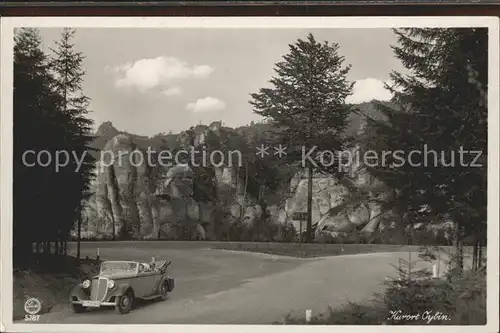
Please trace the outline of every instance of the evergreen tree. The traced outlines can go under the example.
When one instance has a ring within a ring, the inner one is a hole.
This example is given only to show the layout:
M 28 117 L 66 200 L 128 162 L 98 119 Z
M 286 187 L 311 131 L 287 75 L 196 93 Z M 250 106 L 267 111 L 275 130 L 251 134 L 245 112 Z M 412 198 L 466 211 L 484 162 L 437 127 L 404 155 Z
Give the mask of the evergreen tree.
M 55 232 L 55 220 L 52 215 L 57 209 L 57 202 L 53 200 L 54 188 L 58 181 L 52 163 L 45 167 L 39 165 L 36 160 L 36 155 L 42 151 L 46 151 L 39 162 L 46 163 L 48 154 L 53 157 L 58 145 L 62 140 L 62 125 L 65 120 L 58 112 L 57 105 L 57 96 L 51 88 L 52 78 L 48 70 L 47 59 L 41 48 L 41 38 L 37 29 L 23 28 L 16 31 L 14 50 L 14 185 L 14 252 L 16 256 L 29 252 L 32 242 L 43 242 L 47 251 Z
M 413 167 L 407 162 L 401 166 L 400 160 L 387 160 L 388 164 L 395 162 L 399 167 L 387 168 L 387 164 L 370 168 L 370 172 L 398 191 L 392 206 L 398 209 L 407 223 L 441 221 L 448 219 L 455 221 L 458 268 L 462 270 L 462 241 L 465 235 L 474 235 L 476 242 L 484 244 L 486 237 L 486 202 L 487 106 L 485 93 L 487 86 L 487 29 L 470 28 L 450 29 L 428 29 L 413 28 L 394 30 L 398 37 L 398 45 L 393 47 L 395 53 L 410 73 L 406 75 L 395 72 L 390 75 L 396 86 L 391 88 L 397 109 L 382 105 L 378 106 L 388 117 L 388 123 L 372 123 L 375 133 L 371 146 L 374 150 L 403 151 L 408 155 L 412 151 L 418 151 L 422 154 L 412 156 Z M 459 155 L 461 151 L 482 151 L 482 157 L 476 162 L 480 167 L 470 166 L 476 155 L 463 153 L 463 162 Z
M 56 47 L 52 49 L 50 64 L 51 73 L 54 77 L 53 89 L 59 96 L 58 108 L 69 120 L 65 125 L 65 132 L 64 149 L 71 154 L 85 158 L 81 168 L 77 171 L 77 163 L 73 158 L 71 163 L 61 171 L 66 179 L 65 185 L 68 189 L 60 194 L 65 197 L 66 206 L 61 208 L 62 217 L 72 217 L 70 221 L 78 220 L 81 208 L 81 202 L 89 188 L 95 161 L 88 152 L 88 146 L 93 138 L 90 134 L 92 130 L 93 121 L 87 118 L 90 99 L 84 94 L 82 86 L 85 73 L 83 66 L 84 56 L 81 52 L 77 52 L 72 41 L 75 35 L 75 31 L 69 28 L 64 28 L 60 40 L 55 42 Z M 72 224 L 61 220 L 60 231 L 60 239 L 64 240 L 69 234 Z
M 77 172 L 75 160 L 71 158 L 72 153 L 81 156 L 89 139 L 87 135 L 91 124 L 84 116 L 84 99 L 72 96 L 77 89 L 72 88 L 78 79 L 67 78 L 67 95 L 62 90 L 61 77 L 57 69 L 58 59 L 49 59 L 42 50 L 42 42 L 38 29 L 23 28 L 15 31 L 14 60 L 14 232 L 14 256 L 22 259 L 25 254 L 30 252 L 32 243 L 42 244 L 44 252 L 51 252 L 50 244 L 56 241 L 56 252 L 62 252 L 62 247 L 57 248 L 57 241 L 66 240 L 75 218 L 77 209 L 86 194 L 85 190 L 89 180 L 87 176 L 92 165 L 91 160 Z M 55 158 L 60 151 L 66 151 L 71 155 L 67 166 L 56 169 Z M 44 167 L 39 163 L 47 163 Z M 36 161 L 37 153 L 40 159 Z
M 257 93 L 251 94 L 251 103 L 256 113 L 268 119 L 271 125 L 277 127 L 279 140 L 287 149 L 287 157 L 293 162 L 302 161 L 302 148 L 308 152 L 316 146 L 317 152 L 328 150 L 334 152 L 342 151 L 346 147 L 344 133 L 347 123 L 347 118 L 351 109 L 345 102 L 345 98 L 351 94 L 353 84 L 346 79 L 351 66 L 343 66 L 344 58 L 338 54 L 339 44 L 325 42 L 321 43 L 315 40 L 313 35 L 309 34 L 305 40 L 300 39 L 294 44 L 289 46 L 290 52 L 283 57 L 283 61 L 276 63 L 274 70 L 276 75 L 270 81 L 272 88 L 263 88 Z M 308 215 L 306 241 L 312 241 L 312 178 L 314 170 L 329 163 L 318 164 L 305 159 L 304 161 L 309 173 Z M 337 164 L 332 162 L 330 170 L 335 176 L 342 176 Z

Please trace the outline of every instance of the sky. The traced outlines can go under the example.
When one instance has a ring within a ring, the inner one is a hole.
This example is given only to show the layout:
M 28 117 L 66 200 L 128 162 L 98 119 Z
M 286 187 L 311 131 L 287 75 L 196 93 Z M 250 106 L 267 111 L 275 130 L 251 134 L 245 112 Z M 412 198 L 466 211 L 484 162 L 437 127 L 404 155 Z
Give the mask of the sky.
M 249 102 L 251 94 L 268 85 L 275 65 L 289 50 L 289 45 L 311 33 L 320 41 L 339 43 L 339 54 L 345 57 L 345 63 L 353 66 L 347 78 L 355 83 L 354 91 L 347 101 L 357 103 L 374 99 L 387 100 L 392 96 L 383 86 L 392 70 L 403 70 L 400 61 L 396 59 L 390 46 L 396 44 L 396 37 L 390 29 L 240 29 L 156 28 L 77 28 L 74 40 L 76 49 L 85 55 L 84 65 L 86 72 L 83 88 L 86 95 L 91 98 L 91 117 L 97 125 L 110 120 L 116 128 L 136 134 L 150 136 L 163 132 L 177 133 L 199 123 L 207 125 L 211 122 L 222 120 L 224 125 L 234 127 L 263 119 L 254 113 Z M 61 30 L 54 28 L 42 28 L 41 32 L 44 48 L 48 50 L 59 37 Z

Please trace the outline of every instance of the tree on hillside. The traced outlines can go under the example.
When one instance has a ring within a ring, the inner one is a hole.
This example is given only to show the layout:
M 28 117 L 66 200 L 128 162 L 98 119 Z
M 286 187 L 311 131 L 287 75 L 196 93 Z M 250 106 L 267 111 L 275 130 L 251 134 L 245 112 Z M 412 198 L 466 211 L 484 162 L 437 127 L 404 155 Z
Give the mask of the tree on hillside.
M 412 29 L 395 29 L 399 42 L 393 48 L 396 55 L 411 74 L 405 75 L 395 72 L 390 75 L 396 86 L 390 88 L 394 94 L 394 102 L 398 108 L 378 105 L 388 118 L 388 123 L 371 123 L 375 133 L 371 148 L 380 151 L 403 151 L 407 154 L 412 151 L 421 151 L 421 155 L 412 155 L 413 163 L 422 163 L 422 166 L 401 165 L 400 161 L 388 160 L 386 164 L 370 168 L 370 172 L 398 191 L 391 206 L 399 211 L 408 225 L 417 222 L 429 223 L 451 219 L 456 225 L 457 266 L 460 272 L 463 268 L 462 239 L 470 235 L 475 238 L 476 248 L 481 248 L 486 242 L 486 200 L 487 106 L 485 93 L 487 85 L 487 29 L 468 28 L 452 29 Z M 467 152 L 482 151 L 482 155 L 475 163 L 482 166 L 472 166 L 477 153 L 464 153 L 462 159 L 459 155 L 460 150 Z M 387 168 L 394 161 L 399 167 Z
M 82 197 L 87 194 L 93 172 L 95 161 L 88 152 L 88 146 L 93 138 L 91 134 L 93 121 L 87 117 L 89 110 L 89 99 L 83 92 L 82 86 L 85 74 L 83 66 L 84 56 L 81 52 L 77 52 L 72 41 L 75 35 L 75 30 L 64 27 L 60 40 L 55 42 L 56 47 L 51 49 L 52 53 L 49 65 L 54 79 L 54 90 L 59 96 L 58 108 L 70 120 L 66 124 L 66 134 L 64 142 L 66 151 L 85 157 L 84 162 L 79 171 L 75 172 L 77 168 L 76 160 L 72 159 L 72 163 L 63 169 L 69 190 L 59 194 L 66 198 L 67 206 L 60 208 L 67 211 L 61 214 L 66 217 L 73 216 L 72 221 L 78 220 L 81 213 L 81 205 Z M 61 221 L 60 240 L 65 240 L 68 235 L 72 225 L 65 221 Z
M 351 94 L 353 84 L 346 79 L 351 66 L 343 66 L 344 58 L 338 54 L 339 45 L 335 43 L 321 42 L 316 41 L 313 35 L 309 34 L 305 40 L 300 39 L 294 44 L 289 46 L 290 51 L 283 59 L 274 66 L 275 76 L 270 79 L 271 88 L 263 88 L 257 93 L 251 94 L 254 112 L 268 119 L 270 124 L 278 128 L 279 143 L 287 147 L 287 157 L 291 163 L 301 162 L 303 148 L 308 152 L 316 146 L 317 152 L 325 150 L 336 152 L 342 151 L 345 147 L 344 133 L 351 107 L 345 104 L 345 98 Z M 308 198 L 308 211 L 306 241 L 310 242 L 312 238 L 312 179 L 314 170 L 322 166 L 305 159 L 302 166 L 307 168 L 309 177 Z M 331 171 L 336 177 L 341 177 L 341 170 L 336 167 L 337 163 L 332 163 Z M 325 160 L 332 157 L 326 155 Z

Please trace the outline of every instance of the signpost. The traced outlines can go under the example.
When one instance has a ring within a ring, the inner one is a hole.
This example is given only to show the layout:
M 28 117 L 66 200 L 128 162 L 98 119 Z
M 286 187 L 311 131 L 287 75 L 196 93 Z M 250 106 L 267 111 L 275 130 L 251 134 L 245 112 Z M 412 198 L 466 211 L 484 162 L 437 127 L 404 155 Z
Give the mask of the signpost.
M 308 213 L 306 212 L 294 212 L 292 216 L 292 220 L 299 221 L 300 221 L 299 227 L 300 231 L 300 242 L 303 242 L 303 222 L 306 221 L 307 221 L 308 215 Z

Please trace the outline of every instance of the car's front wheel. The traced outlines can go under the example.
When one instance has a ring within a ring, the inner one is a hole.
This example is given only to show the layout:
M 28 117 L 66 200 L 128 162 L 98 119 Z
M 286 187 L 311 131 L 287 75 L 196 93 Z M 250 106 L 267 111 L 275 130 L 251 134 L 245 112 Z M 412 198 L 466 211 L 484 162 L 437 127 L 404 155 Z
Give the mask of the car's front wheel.
M 134 295 L 132 291 L 129 291 L 123 295 L 118 297 L 116 301 L 115 309 L 118 314 L 125 314 L 129 312 L 132 308 L 132 307 L 134 300 Z
M 74 313 L 81 313 L 85 311 L 87 309 L 80 304 L 73 304 L 72 302 L 71 307 Z

